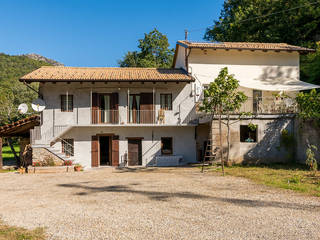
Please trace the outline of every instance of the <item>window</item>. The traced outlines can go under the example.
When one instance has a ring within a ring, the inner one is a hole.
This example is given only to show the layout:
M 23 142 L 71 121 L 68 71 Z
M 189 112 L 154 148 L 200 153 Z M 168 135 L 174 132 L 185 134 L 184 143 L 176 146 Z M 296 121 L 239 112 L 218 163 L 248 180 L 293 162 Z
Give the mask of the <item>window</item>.
M 64 112 L 72 112 L 73 110 L 73 95 L 61 95 L 61 111 Z
M 62 153 L 63 153 L 67 156 L 74 156 L 74 139 L 64 139 L 61 141 L 62 145 Z
M 259 107 L 262 101 L 262 91 L 260 90 L 253 90 L 253 112 L 256 113 L 260 110 Z
M 160 108 L 164 110 L 172 110 L 172 94 L 160 94 Z
M 173 142 L 172 137 L 165 137 L 161 138 L 161 153 L 164 155 L 169 155 L 173 153 L 173 144 L 172 144 Z
M 248 125 L 240 125 L 240 142 L 249 142 L 247 143 L 253 142 L 257 142 L 257 126 L 255 130 L 251 129 L 250 129 Z

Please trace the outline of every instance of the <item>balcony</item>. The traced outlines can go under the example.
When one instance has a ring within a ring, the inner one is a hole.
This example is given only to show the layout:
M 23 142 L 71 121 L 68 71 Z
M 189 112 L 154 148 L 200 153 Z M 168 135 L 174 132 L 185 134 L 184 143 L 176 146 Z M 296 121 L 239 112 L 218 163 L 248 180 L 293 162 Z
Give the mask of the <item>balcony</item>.
M 297 113 L 298 111 L 297 104 L 295 100 L 296 99 L 291 98 L 271 97 L 261 97 L 257 98 L 248 98 L 248 99 L 242 106 L 239 112 L 250 112 L 254 114 L 268 114 L 272 115 L 283 114 L 290 114 Z

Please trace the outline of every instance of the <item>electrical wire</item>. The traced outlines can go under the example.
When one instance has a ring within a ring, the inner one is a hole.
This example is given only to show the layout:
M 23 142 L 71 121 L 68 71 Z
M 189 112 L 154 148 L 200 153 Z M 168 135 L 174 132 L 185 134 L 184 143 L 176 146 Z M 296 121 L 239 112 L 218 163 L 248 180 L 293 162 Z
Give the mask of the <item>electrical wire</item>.
M 270 16 L 275 15 L 282 13 L 291 11 L 302 8 L 319 3 L 320 3 L 319 1 L 314 1 L 316 2 L 310 2 L 307 4 L 303 5 L 288 9 L 272 13 L 266 14 L 261 16 L 245 19 L 241 20 L 237 23 L 241 23 L 249 21 L 258 19 L 263 18 Z M 204 27 L 206 28 L 202 28 L 189 30 L 188 29 L 188 33 L 200 31 L 207 29 L 209 27 Z M 230 22 L 229 25 L 231 24 Z

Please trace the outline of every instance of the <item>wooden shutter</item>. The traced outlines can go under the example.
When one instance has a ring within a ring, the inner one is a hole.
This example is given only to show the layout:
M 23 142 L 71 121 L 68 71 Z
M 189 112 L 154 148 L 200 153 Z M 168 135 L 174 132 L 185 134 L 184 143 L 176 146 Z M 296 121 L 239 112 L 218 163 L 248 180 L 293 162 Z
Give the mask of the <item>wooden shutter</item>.
M 140 96 L 141 96 L 140 103 L 140 108 L 141 112 L 140 117 L 141 120 L 139 121 L 142 123 L 153 123 L 154 121 L 153 101 L 153 93 L 141 93 Z
M 99 97 L 98 93 L 92 93 L 92 111 L 91 109 L 92 113 L 92 123 L 95 124 L 99 123 Z
M 91 147 L 91 166 L 94 167 L 98 167 L 99 165 L 99 147 L 98 136 L 92 136 Z
M 112 138 L 112 166 L 119 166 L 119 136 L 115 135 Z
M 118 93 L 116 92 L 111 94 L 111 98 L 110 103 L 112 112 L 111 113 L 111 119 L 112 123 L 118 123 L 119 119 L 118 106 L 119 108 L 119 100 Z

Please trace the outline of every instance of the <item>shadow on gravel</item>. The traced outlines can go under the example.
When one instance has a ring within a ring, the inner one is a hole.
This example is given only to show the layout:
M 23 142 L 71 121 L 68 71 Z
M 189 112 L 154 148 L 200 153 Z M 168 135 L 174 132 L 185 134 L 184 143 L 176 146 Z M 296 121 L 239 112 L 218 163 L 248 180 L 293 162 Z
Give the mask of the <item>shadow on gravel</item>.
M 74 183 L 76 184 L 59 184 L 58 187 L 73 188 L 83 190 L 82 192 L 79 192 L 75 195 L 82 196 L 97 193 L 103 192 L 122 193 L 130 193 L 142 195 L 147 197 L 152 200 L 159 201 L 168 201 L 173 198 L 198 199 L 206 200 L 215 202 L 219 202 L 246 207 L 258 208 L 262 207 L 266 208 L 267 207 L 279 208 L 288 209 L 298 210 L 313 211 L 320 211 L 320 205 L 311 205 L 295 203 L 280 202 L 274 201 L 266 201 L 245 199 L 231 198 L 216 197 L 198 194 L 193 193 L 189 192 L 167 192 L 145 191 L 132 189 L 131 187 L 123 185 L 114 185 L 102 187 L 97 187 L 80 184 Z

